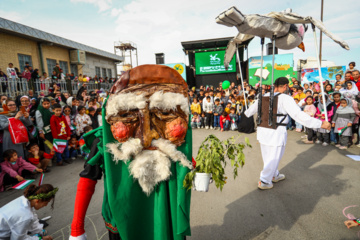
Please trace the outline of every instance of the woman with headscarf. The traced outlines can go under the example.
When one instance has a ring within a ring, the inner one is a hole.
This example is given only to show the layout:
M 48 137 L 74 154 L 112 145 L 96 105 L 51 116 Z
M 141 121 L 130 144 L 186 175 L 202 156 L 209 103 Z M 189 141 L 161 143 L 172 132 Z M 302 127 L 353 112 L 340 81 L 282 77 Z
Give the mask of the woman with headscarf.
M 317 106 L 317 111 L 315 115 L 315 119 L 316 118 L 322 121 L 322 122 L 325 121 L 325 116 L 324 111 L 327 111 L 328 121 L 329 122 L 331 122 L 331 119 L 334 113 L 335 109 L 333 102 L 331 102 L 327 94 L 325 94 L 325 98 L 326 102 L 324 107 L 323 99 L 321 95 L 318 96 L 320 100 Z M 318 144 L 322 143 L 323 146 L 328 146 L 330 143 L 330 132 L 324 129 L 320 128 L 316 129 L 318 141 L 314 142 Z
M 30 107 L 31 109 L 30 102 L 30 98 L 28 96 L 24 95 L 25 96 L 21 96 L 20 99 L 20 110 L 24 109 L 25 111 L 30 112 Z
M 349 137 L 351 141 L 352 133 L 352 127 L 354 120 L 356 116 L 355 112 L 352 106 L 352 100 L 348 98 L 342 98 L 340 102 L 340 106 L 337 110 L 332 120 L 332 126 L 335 127 L 335 133 L 338 133 L 340 136 L 340 140 L 336 147 L 339 147 L 339 149 L 346 149 L 351 145 L 349 142 Z
M 13 100 L 9 100 L 5 103 L 9 110 L 9 113 L 5 115 L 5 114 L 0 115 L 0 130 L 3 130 L 3 141 L 2 145 L 3 149 L 1 150 L 5 151 L 9 149 L 14 149 L 18 154 L 18 156 L 20 156 L 25 159 L 25 156 L 24 147 L 23 143 L 15 144 L 13 143 L 9 129 L 9 118 L 14 117 L 15 119 L 19 119 L 25 126 L 25 127 L 29 127 L 33 125 L 28 112 L 17 111 L 17 108 L 15 103 Z
M 351 95 L 356 95 L 360 92 L 359 91 L 355 83 L 351 81 L 348 81 L 344 84 L 346 84 L 346 88 L 341 89 L 340 92 L 341 93 L 343 94 L 347 92 L 353 94 Z

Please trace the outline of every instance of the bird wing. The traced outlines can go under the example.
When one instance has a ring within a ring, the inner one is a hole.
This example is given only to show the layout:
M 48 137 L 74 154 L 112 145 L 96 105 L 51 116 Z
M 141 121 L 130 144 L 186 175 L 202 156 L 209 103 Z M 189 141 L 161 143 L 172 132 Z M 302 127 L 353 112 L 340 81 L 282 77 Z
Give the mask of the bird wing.
M 345 49 L 348 50 L 350 49 L 347 43 L 341 39 L 341 38 L 327 30 L 324 25 L 320 20 L 314 19 L 314 18 L 310 16 L 306 17 L 299 16 L 298 14 L 294 13 L 273 12 L 270 13 L 266 16 L 270 17 L 292 24 L 308 24 L 308 23 L 312 24 L 318 28 L 321 31 L 335 42 Z
M 224 59 L 224 63 L 225 69 L 228 69 L 229 64 L 232 59 L 233 58 L 237 48 L 237 45 L 240 45 L 241 43 L 253 38 L 255 36 L 246 34 L 238 33 L 238 35 L 229 41 L 228 45 L 227 46 Z

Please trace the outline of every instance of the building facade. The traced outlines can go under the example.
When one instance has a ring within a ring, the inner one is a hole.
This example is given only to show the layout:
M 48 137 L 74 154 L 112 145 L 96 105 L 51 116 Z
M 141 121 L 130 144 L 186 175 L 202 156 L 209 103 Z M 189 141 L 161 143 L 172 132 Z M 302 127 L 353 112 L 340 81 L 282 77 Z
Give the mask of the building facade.
M 54 65 L 58 62 L 64 73 L 73 73 L 76 75 L 82 74 L 92 77 L 96 76 L 103 77 L 115 78 L 117 71 L 116 65 L 123 61 L 123 57 L 70 40 L 52 34 L 1 18 L 0 19 L 0 69 L 5 73 L 9 63 L 13 63 L 14 67 L 16 67 L 22 72 L 27 61 L 34 69 L 38 69 L 41 74 L 44 72 L 51 76 Z M 85 56 L 85 61 L 75 61 L 70 56 L 70 52 L 74 50 L 81 51 Z

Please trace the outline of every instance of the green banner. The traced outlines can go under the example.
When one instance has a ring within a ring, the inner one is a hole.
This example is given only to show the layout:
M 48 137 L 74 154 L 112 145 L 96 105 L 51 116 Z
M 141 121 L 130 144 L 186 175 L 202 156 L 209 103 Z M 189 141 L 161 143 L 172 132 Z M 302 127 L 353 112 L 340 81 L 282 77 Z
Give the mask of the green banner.
M 234 56 L 230 62 L 228 70 L 225 70 L 224 63 L 224 59 L 225 51 L 212 51 L 210 52 L 201 52 L 195 53 L 195 59 L 196 73 L 197 75 L 208 74 L 214 74 L 232 72 L 236 72 L 236 63 L 235 58 Z

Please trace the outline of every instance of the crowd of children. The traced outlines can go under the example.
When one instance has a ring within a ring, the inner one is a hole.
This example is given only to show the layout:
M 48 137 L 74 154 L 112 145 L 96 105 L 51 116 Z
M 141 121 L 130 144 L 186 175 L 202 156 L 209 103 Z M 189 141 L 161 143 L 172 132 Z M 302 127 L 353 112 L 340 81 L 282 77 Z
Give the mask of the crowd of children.
M 82 151 L 79 142 L 84 134 L 102 125 L 101 116 L 102 103 L 107 93 L 102 92 L 98 90 L 88 93 L 85 86 L 82 87 L 76 97 L 72 97 L 65 93 L 61 93 L 56 85 L 54 91 L 47 96 L 34 96 L 32 92 L 27 96 L 19 96 L 16 100 L 9 99 L 4 95 L 1 96 L 0 126 L 0 141 L 2 141 L 0 151 L 1 158 L 0 163 L 1 170 L 0 175 L 0 192 L 10 188 L 15 184 L 29 178 L 35 178 L 37 172 L 50 172 L 53 163 L 59 166 L 70 164 L 77 158 L 81 158 L 86 157 L 86 152 Z M 28 142 L 14 144 L 11 138 L 11 131 L 9 131 L 9 118 L 14 118 L 20 120 L 25 127 L 28 134 Z M 67 143 L 60 152 L 55 146 L 59 140 Z
M 300 123 L 294 122 L 291 118 L 288 124 L 288 129 L 307 133 L 302 137 L 305 144 L 322 144 L 323 146 L 334 145 L 340 149 L 346 149 L 352 145 L 360 146 L 359 140 L 360 132 L 359 126 L 360 106 L 360 76 L 359 71 L 355 67 L 355 62 L 351 62 L 348 68 L 343 75 L 337 73 L 335 83 L 331 84 L 329 80 L 324 81 L 325 99 L 324 104 L 320 88 L 320 84 L 315 82 L 301 84 L 293 77 L 287 94 L 291 95 L 300 108 L 312 117 L 325 121 L 325 110 L 329 120 L 332 124 L 332 130 L 329 132 L 322 129 L 306 129 Z M 220 131 L 237 130 L 238 125 L 241 121 L 241 114 L 245 108 L 245 104 L 251 105 L 258 94 L 258 84 L 253 87 L 244 82 L 245 89 L 240 85 L 236 87 L 234 82 L 228 89 L 223 90 L 220 83 L 216 90 L 213 86 L 207 87 L 201 86 L 197 92 L 193 89 L 189 90 L 189 99 L 191 106 L 191 128 L 219 129 Z M 269 91 L 269 87 L 264 85 L 262 95 Z

